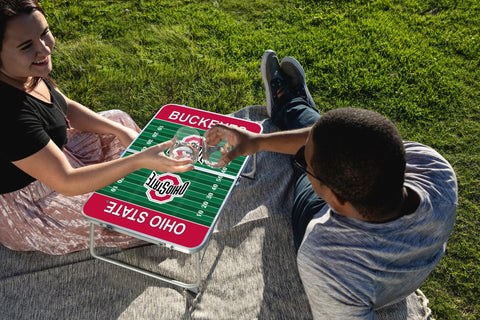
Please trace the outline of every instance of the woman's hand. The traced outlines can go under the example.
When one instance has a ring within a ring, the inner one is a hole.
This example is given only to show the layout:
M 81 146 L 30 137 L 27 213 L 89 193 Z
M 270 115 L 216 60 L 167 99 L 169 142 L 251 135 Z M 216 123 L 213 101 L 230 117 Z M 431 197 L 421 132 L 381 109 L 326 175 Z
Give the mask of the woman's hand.
M 183 159 L 179 160 L 173 159 L 167 156 L 164 151 L 169 148 L 173 145 L 173 140 L 170 140 L 163 143 L 155 145 L 149 148 L 142 151 L 136 155 L 142 163 L 142 167 L 159 172 L 164 172 L 177 173 L 189 171 L 193 169 L 194 167 L 191 159 Z

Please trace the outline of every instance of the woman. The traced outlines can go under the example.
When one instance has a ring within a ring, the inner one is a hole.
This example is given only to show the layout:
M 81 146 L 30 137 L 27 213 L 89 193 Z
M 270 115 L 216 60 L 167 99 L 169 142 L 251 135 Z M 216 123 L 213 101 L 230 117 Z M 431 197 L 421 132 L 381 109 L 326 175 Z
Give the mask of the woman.
M 87 248 L 89 239 L 89 225 L 81 216 L 81 209 L 87 198 L 88 193 L 104 187 L 134 171 L 143 168 L 163 172 L 184 172 L 193 169 L 190 160 L 173 160 L 164 155 L 163 150 L 171 146 L 171 140 L 125 158 L 119 158 L 119 153 L 133 141 L 139 130 L 131 118 L 117 109 L 100 115 L 61 94 L 49 77 L 52 67 L 51 56 L 55 41 L 49 29 L 43 10 L 35 0 L 0 0 L 0 94 L 2 98 L 2 116 L 0 120 L 0 135 L 4 138 L 3 149 L 0 156 L 0 243 L 13 250 L 37 250 L 51 254 L 61 254 Z M 139 242 L 127 236 L 104 230 L 102 234 L 97 235 L 97 244 L 104 246 L 130 246 Z

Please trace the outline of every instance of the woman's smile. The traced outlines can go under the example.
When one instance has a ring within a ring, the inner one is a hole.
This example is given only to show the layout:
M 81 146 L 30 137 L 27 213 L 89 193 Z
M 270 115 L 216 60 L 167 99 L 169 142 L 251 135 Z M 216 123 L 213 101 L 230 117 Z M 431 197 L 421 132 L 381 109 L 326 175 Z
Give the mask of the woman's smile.
M 44 65 L 48 65 L 50 58 L 50 56 L 48 56 L 43 59 L 32 63 L 35 65 L 43 66 Z

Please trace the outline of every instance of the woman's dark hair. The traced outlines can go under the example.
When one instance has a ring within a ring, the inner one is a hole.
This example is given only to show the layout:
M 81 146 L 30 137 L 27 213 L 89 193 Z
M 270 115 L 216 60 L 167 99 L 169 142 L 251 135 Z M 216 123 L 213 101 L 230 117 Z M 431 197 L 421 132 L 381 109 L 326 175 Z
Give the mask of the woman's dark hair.
M 41 7 L 36 0 L 0 0 L 0 51 L 2 50 L 3 42 L 5 35 L 6 27 L 9 20 L 21 14 L 30 14 L 35 11 L 39 11 L 46 17 L 45 13 Z M 37 85 L 41 78 L 35 77 L 29 87 L 31 90 Z M 0 60 L 0 67 L 2 62 Z
M 358 210 L 361 215 L 370 220 L 382 220 L 398 207 L 402 199 L 406 162 L 406 155 L 401 135 L 393 123 L 382 115 L 371 111 L 355 108 L 341 108 L 327 112 L 317 121 L 312 130 L 312 139 L 314 146 L 314 151 L 311 162 L 314 173 L 334 192 L 342 199 L 348 201 Z

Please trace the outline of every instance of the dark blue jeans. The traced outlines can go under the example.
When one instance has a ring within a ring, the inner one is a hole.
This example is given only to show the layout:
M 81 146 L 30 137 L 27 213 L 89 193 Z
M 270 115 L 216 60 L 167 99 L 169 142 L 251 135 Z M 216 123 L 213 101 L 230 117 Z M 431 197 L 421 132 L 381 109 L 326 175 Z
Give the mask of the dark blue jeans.
M 298 250 L 303 240 L 307 226 L 313 217 L 327 203 L 315 193 L 306 174 L 293 165 L 295 183 L 294 192 L 294 200 L 292 212 L 292 224 L 295 249 Z M 315 109 L 309 107 L 304 99 L 298 97 L 292 98 L 272 117 L 272 122 L 282 130 L 287 130 L 303 128 L 313 125 L 320 117 L 319 112 Z

